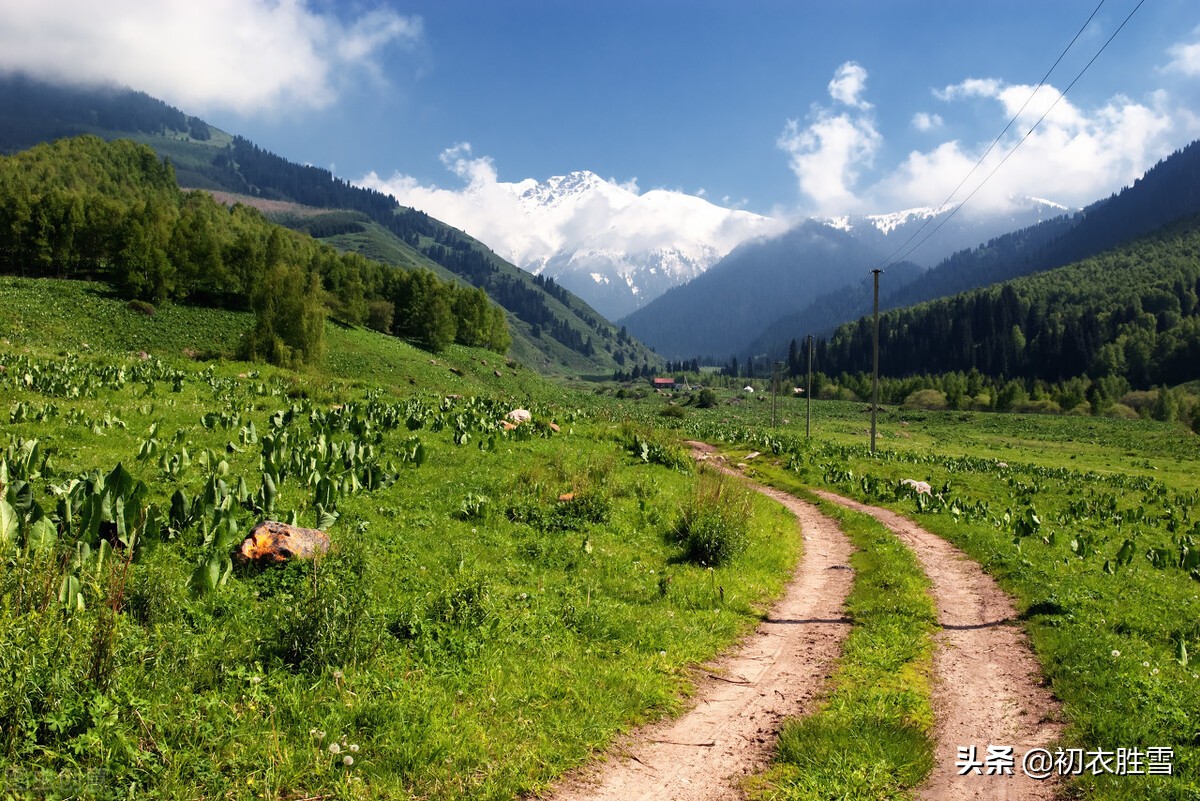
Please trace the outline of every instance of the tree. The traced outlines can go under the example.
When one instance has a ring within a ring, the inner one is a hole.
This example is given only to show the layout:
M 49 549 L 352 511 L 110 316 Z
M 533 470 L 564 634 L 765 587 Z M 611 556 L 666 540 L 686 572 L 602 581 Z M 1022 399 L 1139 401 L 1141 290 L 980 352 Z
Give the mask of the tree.
M 274 265 L 264 272 L 251 297 L 251 306 L 255 314 L 255 326 L 243 347 L 243 356 L 256 360 L 261 359 L 277 365 L 294 368 L 319 361 L 324 351 L 325 308 L 323 303 L 320 279 L 315 273 L 308 274 L 294 263 L 285 262 Z

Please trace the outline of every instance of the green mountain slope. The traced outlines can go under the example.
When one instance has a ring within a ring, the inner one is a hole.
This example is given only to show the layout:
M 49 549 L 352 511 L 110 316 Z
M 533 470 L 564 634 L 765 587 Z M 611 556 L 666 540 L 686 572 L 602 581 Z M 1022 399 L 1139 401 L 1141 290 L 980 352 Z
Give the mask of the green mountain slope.
M 884 314 L 880 317 L 880 371 L 895 376 L 977 370 L 986 375 L 1056 381 L 1080 375 L 1124 377 L 1135 389 L 1162 383 L 1177 385 L 1200 377 L 1200 217 L 1191 217 L 1168 226 L 1159 232 L 1075 264 Z M 870 371 L 872 360 L 872 331 L 869 318 L 840 327 L 829 340 L 818 343 L 817 362 L 826 373 Z
M 615 327 L 573 294 L 515 267 L 466 234 L 416 210 L 401 207 L 389 196 L 355 187 L 324 170 L 292 163 L 139 92 L 56 87 L 19 76 L 0 77 L 0 151 L 11 152 L 63 136 L 91 133 L 107 139 L 128 138 L 148 145 L 173 165 L 179 186 L 228 193 L 264 209 L 271 218 L 335 245 L 405 269 L 421 268 L 481 288 L 506 311 L 513 340 L 511 355 L 545 373 L 606 376 L 623 366 L 661 364 L 661 359 L 639 342 L 619 335 Z M 324 229 L 316 224 L 323 212 L 329 215 Z

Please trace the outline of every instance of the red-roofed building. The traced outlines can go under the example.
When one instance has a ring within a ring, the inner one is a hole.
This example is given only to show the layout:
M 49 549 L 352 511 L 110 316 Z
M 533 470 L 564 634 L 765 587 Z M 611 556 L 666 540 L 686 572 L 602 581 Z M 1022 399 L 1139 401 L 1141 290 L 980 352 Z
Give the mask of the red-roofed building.
M 674 390 L 676 387 L 676 380 L 673 378 L 651 378 L 651 384 L 654 389 L 667 389 Z

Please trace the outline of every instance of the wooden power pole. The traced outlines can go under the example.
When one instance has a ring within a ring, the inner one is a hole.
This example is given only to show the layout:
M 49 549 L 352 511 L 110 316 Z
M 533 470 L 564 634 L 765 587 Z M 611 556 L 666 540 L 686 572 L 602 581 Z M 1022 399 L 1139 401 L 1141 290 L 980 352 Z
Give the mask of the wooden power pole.
M 812 388 L 812 369 L 813 347 L 813 337 L 811 333 L 808 336 L 808 368 L 806 396 L 806 438 L 811 438 L 811 410 Z
M 873 369 L 871 414 L 871 436 L 870 440 L 871 454 L 874 455 L 876 451 L 876 423 L 878 400 L 879 374 L 879 276 L 883 269 L 872 269 L 874 284 L 874 304 Z

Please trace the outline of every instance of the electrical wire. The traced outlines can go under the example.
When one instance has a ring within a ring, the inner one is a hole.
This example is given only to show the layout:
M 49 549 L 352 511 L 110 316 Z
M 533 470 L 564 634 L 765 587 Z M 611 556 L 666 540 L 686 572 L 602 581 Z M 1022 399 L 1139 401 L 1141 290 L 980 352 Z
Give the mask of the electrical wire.
M 964 200 L 942 219 L 933 230 L 905 252 L 893 264 L 903 260 L 937 232 L 944 225 L 968 202 L 1007 161 L 1034 132 L 1070 90 L 1082 77 L 1145 2 L 1145 0 L 1139 0 L 1138 3 L 1096 53 L 1025 134 L 1005 155 Z
M 910 248 L 904 249 L 926 229 L 934 218 L 930 217 L 899 246 L 882 261 L 881 268 L 888 267 L 902 261 L 934 235 L 980 190 L 995 173 L 1032 134 L 1049 113 L 1086 72 L 1129 21 L 1146 0 L 1140 0 L 1121 24 L 1034 125 L 984 178 L 971 193 L 953 208 L 933 229 Z M 969 171 L 938 208 L 945 208 L 980 167 L 1041 89 L 1054 71 L 1090 24 L 1106 0 L 1101 0 L 1022 105 Z

